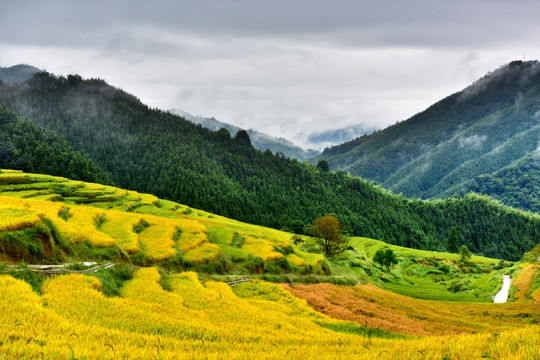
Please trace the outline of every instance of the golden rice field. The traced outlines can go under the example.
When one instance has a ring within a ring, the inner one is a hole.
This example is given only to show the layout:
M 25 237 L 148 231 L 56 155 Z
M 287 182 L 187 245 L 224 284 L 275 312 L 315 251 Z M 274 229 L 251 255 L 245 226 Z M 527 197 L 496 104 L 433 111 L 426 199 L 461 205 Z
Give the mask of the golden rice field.
M 527 295 L 531 286 L 532 281 L 534 276 L 540 267 L 540 264 L 522 264 L 522 269 L 519 273 L 515 280 L 513 281 L 512 285 L 516 290 L 514 297 L 517 302 L 523 302 L 527 300 Z
M 525 264 L 514 282 L 516 302 L 508 304 L 455 303 L 419 300 L 389 292 L 370 284 L 352 287 L 325 284 L 309 285 L 279 285 L 258 281 L 242 283 L 231 287 L 224 283 L 200 280 L 196 273 L 188 272 L 170 275 L 164 280 L 156 267 L 141 268 L 120 289 L 121 296 L 107 297 L 101 290 L 104 285 L 95 277 L 79 274 L 65 275 L 49 278 L 41 285 L 41 294 L 37 294 L 28 283 L 6 275 L 0 275 L 0 360 L 17 359 L 258 359 L 540 359 L 540 290 L 530 287 L 537 282 L 538 265 Z M 303 251 L 291 243 L 291 234 L 236 221 L 136 192 L 49 176 L 2 170 L 0 174 L 0 232 L 15 232 L 51 222 L 70 244 L 90 243 L 101 248 L 117 247 L 130 257 L 142 254 L 151 263 L 172 259 L 181 251 L 184 263 L 204 266 L 226 254 L 233 259 L 247 259 L 250 254 L 269 262 L 284 259 L 296 266 L 319 266 L 323 260 L 322 255 Z M 363 242 L 367 253 L 382 245 L 377 242 Z M 279 251 L 290 245 L 294 253 Z
M 97 184 L 74 181 L 59 177 L 25 173 L 18 171 L 0 170 L 0 231 L 14 231 L 38 225 L 44 219 L 49 219 L 71 245 L 87 241 L 98 247 L 118 247 L 129 256 L 141 253 L 148 262 L 157 262 L 173 258 L 181 251 L 187 264 L 205 264 L 214 260 L 225 252 L 235 258 L 247 260 L 248 255 L 259 257 L 265 261 L 277 260 L 285 256 L 274 248 L 282 248 L 290 245 L 290 234 L 276 230 L 243 223 L 168 201 L 160 200 L 154 196 Z M 297 246 L 294 255 L 289 257 L 292 263 L 298 266 L 316 266 L 323 261 L 322 255 L 303 252 Z M 230 247 L 234 233 L 246 238 L 241 247 Z M 141 223 L 146 225 L 136 230 Z
M 155 268 L 146 268 L 138 271 L 133 279 L 125 284 L 121 297 L 107 298 L 100 291 L 100 284 L 97 279 L 83 275 L 66 275 L 47 280 L 42 289 L 42 296 L 36 295 L 26 283 L 7 276 L 0 276 L 0 311 L 2 318 L 0 325 L 0 358 L 9 359 L 449 359 L 540 359 L 540 329 L 535 326 L 510 325 L 497 331 L 480 331 L 476 334 L 466 334 L 414 337 L 403 339 L 384 339 L 336 332 L 326 329 L 324 325 L 337 325 L 345 323 L 312 310 L 305 301 L 294 297 L 278 286 L 262 282 L 252 282 L 233 290 L 227 284 L 212 282 L 201 283 L 193 272 L 173 276 L 170 280 L 171 291 L 164 291 L 159 284 L 160 276 Z

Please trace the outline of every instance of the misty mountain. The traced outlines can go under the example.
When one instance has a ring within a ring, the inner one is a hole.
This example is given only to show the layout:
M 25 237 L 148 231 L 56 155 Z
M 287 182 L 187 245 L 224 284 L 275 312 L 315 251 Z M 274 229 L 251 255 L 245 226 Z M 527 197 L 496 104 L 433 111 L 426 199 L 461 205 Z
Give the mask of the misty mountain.
M 369 133 L 373 132 L 374 129 L 368 128 L 363 125 L 355 125 L 346 128 L 331 130 L 310 134 L 309 134 L 307 138 L 307 142 L 311 144 L 311 146 L 318 149 L 322 149 L 344 143 L 352 140 Z
M 0 169 L 16 169 L 31 173 L 43 173 L 51 175 L 67 177 L 71 179 L 95 182 L 105 182 L 110 181 L 110 177 L 96 165 L 84 151 L 77 151 L 72 148 L 67 141 L 57 134 L 40 127 L 30 120 L 19 118 L 10 110 L 0 105 Z
M 451 95 L 409 119 L 372 134 L 325 150 L 319 159 L 326 159 L 333 170 L 345 170 L 376 182 L 396 193 L 402 193 L 407 197 L 436 198 L 465 193 L 470 190 L 479 191 L 492 196 L 508 204 L 540 212 L 538 205 L 540 184 L 536 162 L 540 140 L 540 63 L 536 61 L 514 61 L 488 74 L 460 92 Z M 516 185 L 514 177 L 517 171 L 524 180 Z M 510 198 L 526 198 L 530 201 L 514 201 Z M 512 188 L 512 196 L 504 196 Z
M 351 233 L 405 246 L 433 250 L 445 250 L 450 230 L 455 227 L 471 251 L 515 261 L 536 244 L 540 228 L 540 218 L 501 205 L 484 197 L 471 195 L 461 199 L 451 199 L 435 202 L 409 199 L 391 194 L 367 181 L 343 172 L 326 172 L 307 163 L 254 149 L 243 130 L 233 137 L 226 131 L 212 131 L 170 113 L 150 108 L 135 97 L 98 79 L 83 80 L 78 74 L 58 77 L 45 73 L 38 73 L 22 84 L 0 83 L 0 103 L 9 109 L 5 117 L 9 123 L 13 122 L 14 112 L 20 117 L 13 125 L 7 124 L 7 130 L 2 142 L 3 153 L 13 157 L 8 166 L 38 166 L 41 157 L 52 166 L 50 154 L 61 159 L 72 159 L 69 148 L 79 155 L 79 159 L 90 170 L 95 163 L 96 171 L 103 171 L 106 183 L 155 195 L 246 222 L 279 228 L 294 221 L 306 224 L 323 215 L 335 214 Z M 18 127 L 21 118 L 34 119 L 24 122 L 51 134 L 59 134 L 62 138 L 45 137 L 43 141 L 26 140 L 24 129 Z M 27 154 L 29 162 L 25 164 L 15 163 Z M 60 146 L 62 141 L 66 141 L 70 147 Z M 79 167 L 76 163 L 71 165 L 74 171 Z
M 283 138 L 278 138 L 250 129 L 247 132 L 251 140 L 252 145 L 257 149 L 264 151 L 268 149 L 275 154 L 282 154 L 287 157 L 293 159 L 297 159 L 303 161 L 314 157 L 320 154 L 318 151 L 309 149 L 305 150 L 296 145 L 290 141 Z M 222 128 L 226 129 L 234 136 L 242 129 L 236 126 L 216 120 L 215 118 L 208 118 L 200 116 L 195 116 L 179 109 L 173 109 L 169 112 L 180 116 L 196 124 L 198 124 L 213 131 L 216 131 Z
M 0 67 L 0 80 L 6 83 L 20 83 L 31 78 L 34 74 L 43 71 L 35 67 L 27 65 L 20 64 L 9 67 Z

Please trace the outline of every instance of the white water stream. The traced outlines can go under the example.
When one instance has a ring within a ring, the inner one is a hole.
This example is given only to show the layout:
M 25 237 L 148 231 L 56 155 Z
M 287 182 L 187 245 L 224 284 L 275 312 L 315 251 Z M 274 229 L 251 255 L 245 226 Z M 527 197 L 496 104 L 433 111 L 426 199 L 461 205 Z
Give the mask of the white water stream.
M 512 280 L 509 275 L 503 275 L 503 285 L 500 291 L 495 295 L 494 300 L 493 298 L 494 303 L 503 303 L 507 302 L 508 298 L 509 291 Z

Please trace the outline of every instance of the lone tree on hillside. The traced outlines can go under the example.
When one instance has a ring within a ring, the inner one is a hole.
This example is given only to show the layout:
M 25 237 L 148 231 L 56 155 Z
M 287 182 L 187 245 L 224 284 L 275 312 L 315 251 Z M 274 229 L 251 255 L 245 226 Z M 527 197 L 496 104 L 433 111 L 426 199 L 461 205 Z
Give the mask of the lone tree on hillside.
M 343 229 L 343 226 L 335 216 L 330 215 L 326 215 L 315 220 L 308 230 L 309 234 L 316 238 L 316 242 L 322 249 L 325 255 L 330 256 L 330 257 L 344 252 L 349 246 L 349 239 L 341 233 Z
M 471 258 L 472 254 L 466 245 L 462 245 L 460 252 L 461 260 L 461 261 L 465 262 L 469 260 Z
M 459 238 L 458 233 L 455 227 L 452 227 L 451 231 L 448 238 L 447 248 L 448 252 L 454 253 L 458 253 L 459 249 Z

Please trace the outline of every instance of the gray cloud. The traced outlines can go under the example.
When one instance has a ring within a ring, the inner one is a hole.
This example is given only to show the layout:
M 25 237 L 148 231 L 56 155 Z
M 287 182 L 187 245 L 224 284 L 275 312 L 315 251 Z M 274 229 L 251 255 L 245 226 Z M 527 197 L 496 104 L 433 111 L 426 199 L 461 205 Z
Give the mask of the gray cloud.
M 296 37 L 311 41 L 337 41 L 356 45 L 385 46 L 430 46 L 435 47 L 466 44 L 479 46 L 504 41 L 516 42 L 516 37 L 539 27 L 537 17 L 540 4 L 533 0 L 507 1 L 457 0 L 450 2 L 437 2 L 430 0 L 400 1 L 316 0 L 279 0 L 271 1 L 231 0 L 163 0 L 158 2 L 126 0 L 110 1 L 96 0 L 92 1 L 76 0 L 31 1 L 27 0 L 9 1 L 3 0 L 0 18 L 4 27 L 18 30 L 10 32 L 11 37 L 18 41 L 40 41 L 55 43 L 62 42 L 80 46 L 83 41 L 94 45 L 101 41 L 100 35 L 114 33 L 126 28 L 159 28 L 171 33 L 198 34 L 205 36 L 218 34 L 245 37 Z M 39 32 L 34 31 L 36 26 L 40 28 Z
M 528 58 L 540 57 L 540 50 L 536 38 L 540 25 L 536 18 L 540 10 L 540 3 L 533 1 L 466 1 L 438 2 L 430 0 L 401 1 L 305 0 L 288 1 L 218 0 L 176 1 L 168 0 L 156 2 L 128 0 L 113 1 L 93 0 L 12 1 L 0 0 L 0 66 L 28 63 L 58 74 L 78 73 L 86 77 L 99 77 L 134 94 L 150 105 L 165 109 L 176 108 L 217 118 L 222 121 L 288 138 L 309 147 L 309 134 L 354 125 L 361 125 L 365 128 L 380 128 L 405 119 L 451 93 L 462 89 L 488 72 L 527 53 Z

